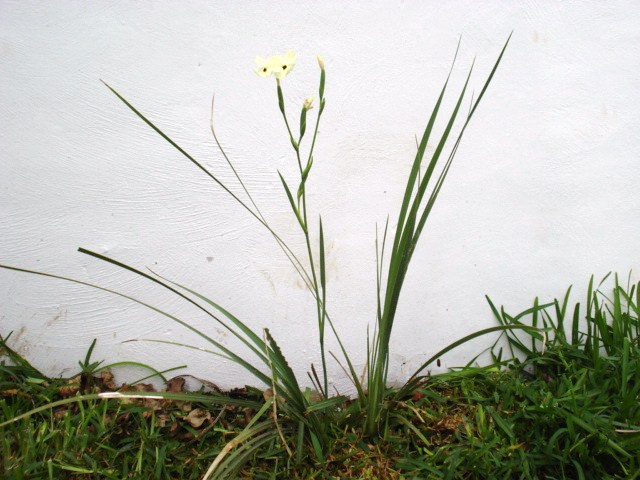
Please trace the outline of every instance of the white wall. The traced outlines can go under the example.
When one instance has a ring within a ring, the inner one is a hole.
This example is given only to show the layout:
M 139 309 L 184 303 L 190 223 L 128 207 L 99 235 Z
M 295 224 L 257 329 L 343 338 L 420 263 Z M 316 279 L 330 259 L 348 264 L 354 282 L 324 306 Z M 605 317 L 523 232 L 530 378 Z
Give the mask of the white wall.
M 640 204 L 638 177 L 640 78 L 640 13 L 635 2 L 441 2 L 437 1 L 319 2 L 82 2 L 0 2 L 0 263 L 64 275 L 117 289 L 161 307 L 233 345 L 209 320 L 146 281 L 75 251 L 81 245 L 142 268 L 148 266 L 215 299 L 256 328 L 269 327 L 302 378 L 310 363 L 318 363 L 313 302 L 268 234 L 214 184 L 131 113 L 98 80 L 106 80 L 222 179 L 233 180 L 208 131 L 210 96 L 216 94 L 218 132 L 227 151 L 270 220 L 302 255 L 304 250 L 276 174 L 278 168 L 294 182 L 296 168 L 276 105 L 275 84 L 252 73 L 254 57 L 296 49 L 300 61 L 283 85 L 291 111 L 318 88 L 317 52 L 327 63 L 327 104 L 308 190 L 312 217 L 323 214 L 329 261 L 329 308 L 358 366 L 364 365 L 366 328 L 374 320 L 375 225 L 396 217 L 404 181 L 415 151 L 414 135 L 421 133 L 450 64 L 460 33 L 463 40 L 452 92 L 457 90 L 474 55 L 478 55 L 473 85 L 477 92 L 510 31 L 515 32 L 501 67 L 463 143 L 410 271 L 394 331 L 391 378 L 398 381 L 437 349 L 474 330 L 494 325 L 484 294 L 516 311 L 528 307 L 536 295 L 546 299 L 561 295 L 572 282 L 580 293 L 591 275 L 639 270 Z M 123 341 L 138 338 L 155 338 L 202 345 L 194 335 L 157 314 L 112 295 L 65 282 L 2 270 L 0 274 L 0 334 L 14 333 L 10 344 L 49 375 L 71 375 L 94 337 L 98 338 L 94 359 L 141 361 L 160 369 L 188 363 L 188 372 L 227 387 L 254 382 L 244 372 L 214 357 L 163 345 Z M 445 359 L 442 368 L 463 364 L 488 343 L 480 342 Z M 349 390 L 337 365 L 331 362 L 331 377 L 342 391 Z M 140 373 L 120 370 L 120 380 L 132 380 Z

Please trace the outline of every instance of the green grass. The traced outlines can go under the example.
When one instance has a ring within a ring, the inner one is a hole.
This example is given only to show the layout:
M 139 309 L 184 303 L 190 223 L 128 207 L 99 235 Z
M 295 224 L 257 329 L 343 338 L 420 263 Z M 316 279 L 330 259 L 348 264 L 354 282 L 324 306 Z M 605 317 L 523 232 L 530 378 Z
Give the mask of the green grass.
M 321 462 L 312 451 L 298 459 L 289 456 L 281 438 L 287 443 L 296 441 L 298 423 L 280 410 L 276 412 L 282 437 L 273 434 L 273 403 L 264 400 L 264 391 L 248 388 L 237 391 L 189 397 L 190 401 L 143 399 L 124 401 L 93 399 L 47 408 L 0 428 L 0 473 L 7 479 L 115 478 L 182 479 L 202 478 L 218 456 L 217 478 L 454 479 L 640 479 L 640 336 L 638 284 L 621 287 L 616 276 L 613 292 L 605 294 L 591 282 L 586 303 L 569 306 L 569 291 L 564 298 L 544 305 L 535 300 L 533 307 L 513 316 L 489 302 L 500 324 L 538 325 L 539 332 L 505 330 L 506 346 L 493 346 L 494 365 L 483 368 L 468 368 L 427 378 L 405 398 L 389 395 L 396 403 L 386 421 L 386 437 L 374 440 L 362 430 L 362 409 L 359 402 L 336 398 L 329 407 L 317 406 L 327 411 L 325 427 L 330 443 Z M 39 406 L 86 394 L 115 389 L 107 372 L 88 371 L 89 353 L 75 379 L 48 379 L 9 348 L 5 338 L 0 345 L 15 365 L 0 365 L 0 424 Z

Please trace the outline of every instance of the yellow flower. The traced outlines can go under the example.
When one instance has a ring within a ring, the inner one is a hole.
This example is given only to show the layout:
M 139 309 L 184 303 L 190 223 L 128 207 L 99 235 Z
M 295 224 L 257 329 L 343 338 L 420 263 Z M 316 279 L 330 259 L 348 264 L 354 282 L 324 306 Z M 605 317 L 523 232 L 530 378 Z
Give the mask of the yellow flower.
M 303 107 L 305 110 L 309 110 L 313 108 L 313 103 L 314 97 L 308 97 L 308 98 L 304 100 Z
M 324 61 L 322 57 L 323 56 L 317 55 L 317 61 L 321 70 L 324 70 L 325 68 Z
M 256 57 L 257 68 L 254 72 L 263 77 L 268 77 L 273 75 L 278 79 L 284 78 L 293 68 L 295 65 L 297 56 L 294 51 L 290 51 L 283 55 L 275 55 L 268 58 Z
M 289 51 L 283 56 L 279 56 L 271 57 L 272 61 L 272 70 L 275 77 L 279 79 L 283 78 L 294 68 L 297 58 L 297 54 L 293 51 Z
M 266 58 L 256 57 L 256 63 L 258 68 L 255 71 L 255 73 L 263 77 L 267 77 L 271 76 L 273 72 L 272 61 L 274 57 Z

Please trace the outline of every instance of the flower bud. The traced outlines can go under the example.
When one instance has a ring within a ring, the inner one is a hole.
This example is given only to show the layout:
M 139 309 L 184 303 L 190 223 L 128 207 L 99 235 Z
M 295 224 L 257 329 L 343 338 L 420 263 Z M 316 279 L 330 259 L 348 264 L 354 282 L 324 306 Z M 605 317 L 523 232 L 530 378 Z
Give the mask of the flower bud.
M 324 61 L 322 57 L 323 56 L 317 55 L 317 60 L 319 67 L 323 70 L 325 69 L 324 62 Z
M 313 107 L 313 103 L 314 97 L 308 97 L 308 98 L 304 100 L 303 107 L 303 109 L 308 110 L 312 109 Z

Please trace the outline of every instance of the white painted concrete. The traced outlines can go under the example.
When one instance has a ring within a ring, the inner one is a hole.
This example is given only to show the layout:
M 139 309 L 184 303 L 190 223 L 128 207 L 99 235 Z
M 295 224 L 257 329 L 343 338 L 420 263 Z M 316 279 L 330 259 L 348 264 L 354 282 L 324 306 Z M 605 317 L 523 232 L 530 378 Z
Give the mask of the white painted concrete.
M 639 269 L 640 205 L 638 178 L 640 79 L 640 13 L 635 2 L 441 2 L 437 1 L 319 2 L 282 1 L 276 2 L 32 2 L 4 0 L 0 6 L 0 263 L 55 273 L 117 289 L 175 313 L 231 346 L 233 342 L 202 315 L 144 280 L 76 252 L 81 245 L 142 268 L 146 266 L 209 295 L 256 328 L 269 327 L 303 380 L 310 362 L 318 362 L 313 302 L 268 234 L 213 183 L 134 116 L 98 80 L 105 79 L 223 180 L 233 180 L 208 131 L 210 95 L 216 93 L 218 130 L 225 147 L 271 222 L 302 255 L 304 247 L 275 174 L 278 168 L 293 182 L 296 166 L 278 113 L 273 82 L 252 74 L 254 56 L 297 50 L 300 62 L 283 84 L 291 110 L 318 89 L 317 52 L 327 63 L 327 107 L 308 190 L 312 217 L 323 214 L 327 242 L 330 310 L 357 365 L 364 365 L 366 328 L 374 319 L 374 226 L 396 216 L 405 178 L 414 154 L 414 134 L 420 133 L 445 77 L 460 33 L 462 41 L 454 91 L 477 53 L 474 87 L 477 91 L 511 29 L 515 34 L 498 74 L 463 143 L 410 271 L 394 331 L 391 378 L 398 381 L 435 350 L 468 333 L 494 324 L 484 294 L 514 310 L 528 307 L 536 295 L 546 298 L 561 295 L 571 282 L 579 293 L 591 274 Z M 42 370 L 53 375 L 72 375 L 93 338 L 99 338 L 94 357 L 108 361 L 135 360 L 163 369 L 187 363 L 187 371 L 227 387 L 253 382 L 242 370 L 214 357 L 173 347 L 124 340 L 152 338 L 204 345 L 196 336 L 155 313 L 109 294 L 73 284 L 2 270 L 0 274 L 0 334 L 14 333 L 10 344 Z M 487 344 L 481 342 L 443 360 L 443 368 L 463 364 Z M 339 367 L 331 362 L 331 377 L 341 391 L 349 391 Z M 119 370 L 121 380 L 131 380 L 141 373 Z

